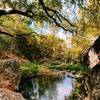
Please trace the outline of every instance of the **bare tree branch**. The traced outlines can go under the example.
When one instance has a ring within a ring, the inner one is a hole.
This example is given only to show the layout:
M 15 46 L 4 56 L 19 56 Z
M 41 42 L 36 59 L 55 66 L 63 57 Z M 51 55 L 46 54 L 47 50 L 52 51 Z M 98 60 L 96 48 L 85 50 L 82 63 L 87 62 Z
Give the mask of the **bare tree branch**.
M 45 12 L 49 18 L 51 18 L 55 23 L 58 27 L 60 27 L 66 31 L 68 31 L 72 33 L 76 31 L 75 26 L 75 25 L 71 23 L 68 19 L 60 14 L 60 12 L 57 12 L 59 11 L 53 9 L 46 6 L 45 5 L 43 0 L 39 0 L 39 2 Z M 38 16 L 32 12 L 30 8 L 30 11 L 22 12 L 24 11 L 13 9 L 0 9 L 0 16 L 6 15 L 9 14 L 17 14 L 22 15 L 28 17 L 32 19 L 33 17 Z M 68 21 L 67 22 L 68 24 L 74 28 L 72 29 L 66 29 L 60 22 L 62 22 L 62 20 Z M 53 16 L 49 13 L 50 11 L 55 14 L 56 17 Z M 57 19 L 58 17 L 59 21 L 60 21 L 59 23 Z M 42 15 L 41 17 L 43 17 Z
M 15 38 L 17 37 L 15 36 L 30 36 L 34 33 L 32 32 L 28 33 L 26 34 L 27 33 L 21 34 L 17 34 L 18 33 L 20 33 L 18 31 L 14 32 L 16 33 L 15 35 L 13 35 L 8 32 L 1 26 L 0 27 L 0 36 L 1 34 L 5 35 Z
M 2 33 L 0 29 L 0 34 L 6 35 L 11 37 L 15 37 L 14 36 L 6 32 L 3 32 L 2 30 Z
M 68 31 L 72 33 L 77 30 L 73 29 L 67 29 L 58 22 L 57 23 L 57 19 L 55 18 L 51 15 L 50 15 L 48 11 L 52 11 L 57 17 L 59 20 L 60 21 L 62 22 L 61 18 L 67 21 L 71 26 L 75 27 L 76 26 L 72 24 L 68 19 L 63 17 L 59 12 L 50 8 L 46 6 L 45 5 L 43 1 L 44 0 L 39 0 L 39 2 L 42 7 L 46 13 L 49 18 L 53 19 L 53 20 L 58 27 L 60 27 L 66 31 Z
M 71 26 L 75 27 L 75 25 L 71 23 L 68 19 L 64 17 L 57 11 L 53 9 L 46 7 L 47 10 L 50 11 L 54 12 L 57 16 L 60 21 L 61 21 L 61 18 L 67 21 Z
M 11 37 L 15 37 L 9 33 L 1 26 L 0 27 L 0 34 L 6 35 Z
M 33 16 L 35 15 L 31 15 L 26 12 L 20 11 L 21 10 L 9 9 L 11 10 L 4 9 L 0 9 L 0 16 L 6 15 L 9 14 L 17 14 L 21 15 L 31 18 L 35 17 Z
M 6 35 L 11 37 L 15 37 L 14 36 L 7 32 L 5 32 L 1 30 L 0 29 L 0 34 Z

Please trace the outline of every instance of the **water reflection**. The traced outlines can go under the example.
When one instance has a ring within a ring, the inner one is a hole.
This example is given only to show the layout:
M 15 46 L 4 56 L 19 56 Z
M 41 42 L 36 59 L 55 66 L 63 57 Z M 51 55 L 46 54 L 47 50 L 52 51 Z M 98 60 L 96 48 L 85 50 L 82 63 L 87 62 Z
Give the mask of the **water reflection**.
M 74 83 L 75 79 L 65 76 L 42 76 L 40 77 L 39 77 L 32 79 L 24 81 L 22 81 L 20 86 L 20 90 L 24 97 L 28 100 L 65 100 L 65 98 L 66 98 L 70 95 L 74 88 Z

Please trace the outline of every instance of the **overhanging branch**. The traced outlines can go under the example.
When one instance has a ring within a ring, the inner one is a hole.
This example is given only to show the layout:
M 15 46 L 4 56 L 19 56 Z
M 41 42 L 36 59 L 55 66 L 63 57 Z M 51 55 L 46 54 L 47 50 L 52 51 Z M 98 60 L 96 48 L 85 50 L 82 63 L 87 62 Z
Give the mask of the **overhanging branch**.
M 0 34 L 6 35 L 11 37 L 15 37 L 9 33 L 1 26 L 0 27 Z
M 75 27 L 75 25 L 71 23 L 68 19 L 64 17 L 57 11 L 53 9 L 46 7 L 45 8 L 49 11 L 51 11 L 56 15 L 60 22 L 61 21 L 62 22 L 61 18 L 67 21 L 71 26 Z
M 26 12 L 20 11 L 20 10 L 8 9 L 10 10 L 4 9 L 0 9 L 0 16 L 6 15 L 9 14 L 17 14 L 25 16 L 31 18 L 33 18 L 34 15 L 31 15 Z
M 74 27 L 76 26 L 72 24 L 68 19 L 64 17 L 57 11 L 46 6 L 45 5 L 43 0 L 39 0 L 39 2 L 45 12 L 49 18 L 53 19 L 53 20 L 58 27 L 60 27 L 66 31 L 68 31 L 72 33 L 76 31 L 75 29 L 67 29 L 58 22 L 56 18 L 54 18 L 51 14 L 50 16 L 49 11 L 53 12 L 59 20 L 61 22 L 62 22 L 61 18 L 62 19 L 66 20 L 69 24 L 70 26 Z
M 0 34 L 6 35 L 11 37 L 15 37 L 14 36 L 6 32 L 1 32 L 0 30 Z
M 58 11 L 48 7 L 45 5 L 43 0 L 39 0 L 39 2 L 45 12 L 49 18 L 51 18 L 55 23 L 58 27 L 60 27 L 66 31 L 68 31 L 72 33 L 76 31 L 75 26 L 75 25 L 70 22 L 69 19 L 68 19 L 61 15 Z M 32 12 L 31 9 L 28 11 L 24 12 L 20 10 L 12 9 L 0 9 L 0 16 L 6 15 L 9 14 L 17 14 L 25 16 L 31 18 L 35 18 L 33 17 L 38 16 Z M 62 20 L 64 20 L 71 26 L 72 26 L 73 29 L 67 29 L 60 23 L 61 21 L 62 23 Z M 53 16 L 49 13 L 52 12 L 56 17 Z M 60 22 L 59 23 L 57 20 L 57 17 L 59 20 Z
M 0 30 L 0 34 L 6 35 L 11 37 L 15 37 L 14 36 L 7 32 L 3 31 Z
M 18 32 L 14 32 L 17 33 L 14 35 L 13 35 L 8 32 L 1 26 L 0 27 L 0 35 L 3 34 L 1 35 L 6 35 L 12 37 L 12 38 L 16 38 L 16 36 L 31 36 L 33 32 L 28 33 L 26 34 L 27 33 L 23 34 L 17 34 Z

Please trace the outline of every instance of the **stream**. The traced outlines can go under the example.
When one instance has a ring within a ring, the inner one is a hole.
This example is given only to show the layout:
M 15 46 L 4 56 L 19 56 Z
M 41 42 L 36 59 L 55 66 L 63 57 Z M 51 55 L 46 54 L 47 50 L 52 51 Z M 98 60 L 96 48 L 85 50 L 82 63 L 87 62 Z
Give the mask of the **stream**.
M 20 91 L 24 97 L 28 100 L 68 100 L 68 97 L 72 94 L 72 90 L 73 92 L 75 85 L 74 87 L 75 79 L 70 77 L 69 77 L 66 75 L 60 75 L 58 76 L 42 76 L 27 80 L 22 81 L 20 87 Z

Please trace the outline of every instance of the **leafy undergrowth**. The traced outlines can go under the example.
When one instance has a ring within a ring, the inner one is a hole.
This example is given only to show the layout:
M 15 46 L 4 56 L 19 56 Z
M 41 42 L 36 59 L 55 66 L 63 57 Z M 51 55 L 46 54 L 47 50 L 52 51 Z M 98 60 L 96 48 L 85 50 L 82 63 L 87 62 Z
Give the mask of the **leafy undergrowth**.
M 35 61 L 31 61 L 33 62 L 28 62 L 21 64 L 21 67 L 22 73 L 24 77 L 29 76 L 41 75 L 45 75 L 53 73 L 52 72 L 49 68 L 49 67 L 44 64 L 41 64 Z
M 30 75 L 28 76 L 33 75 L 37 74 L 38 70 L 38 64 L 35 62 L 28 62 L 30 61 L 26 62 L 22 64 L 21 63 L 21 68 L 23 76 L 25 76 Z
M 27 76 L 40 75 L 48 75 L 49 73 L 49 75 L 54 73 L 56 71 L 66 70 L 67 71 L 73 71 L 77 73 L 86 73 L 88 71 L 87 67 L 80 64 L 79 63 L 75 64 L 74 63 L 68 64 L 64 63 L 58 64 L 54 63 L 56 64 L 52 63 L 53 64 L 45 63 L 47 64 L 42 63 L 42 64 L 36 61 L 31 61 L 33 62 L 27 61 L 29 62 L 22 63 L 21 66 L 22 71 L 23 75 L 23 76 Z
M 82 73 L 87 73 L 88 71 L 88 67 L 83 65 L 79 63 L 74 64 L 74 63 L 70 64 L 65 68 L 68 70 L 77 72 Z
M 48 65 L 50 69 L 54 69 L 61 70 L 73 71 L 77 73 L 87 73 L 89 71 L 88 67 L 83 65 L 79 63 L 72 63 L 68 64 L 63 62 L 64 63 L 56 64 L 57 63 L 50 64 Z

